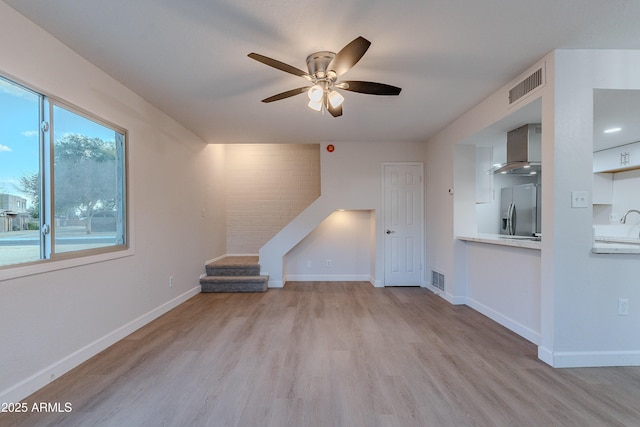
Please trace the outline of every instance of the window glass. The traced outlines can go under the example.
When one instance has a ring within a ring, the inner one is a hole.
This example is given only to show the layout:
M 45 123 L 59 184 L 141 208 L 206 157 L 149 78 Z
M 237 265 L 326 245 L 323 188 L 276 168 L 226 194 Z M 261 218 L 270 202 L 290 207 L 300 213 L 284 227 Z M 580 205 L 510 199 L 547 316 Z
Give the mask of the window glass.
M 0 77 L 0 267 L 33 262 L 45 259 L 56 259 L 56 255 L 79 256 L 126 248 L 126 197 L 125 132 L 100 120 L 23 86 Z
M 124 215 L 123 181 L 121 177 L 123 169 L 123 134 L 57 105 L 53 106 L 53 171 L 54 241 L 53 252 L 60 253 L 124 244 Z
M 35 261 L 41 257 L 40 218 L 40 108 L 41 96 L 20 86 L 0 78 L 0 266 Z

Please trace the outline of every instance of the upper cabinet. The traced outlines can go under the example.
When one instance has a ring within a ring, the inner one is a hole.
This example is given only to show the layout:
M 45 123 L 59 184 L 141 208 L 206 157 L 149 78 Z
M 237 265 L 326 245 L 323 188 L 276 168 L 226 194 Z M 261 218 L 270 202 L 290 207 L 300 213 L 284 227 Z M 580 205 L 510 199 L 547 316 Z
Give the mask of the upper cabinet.
M 640 142 L 633 143 L 607 149 L 594 152 L 593 159 L 593 172 L 615 172 L 634 169 L 640 169 Z

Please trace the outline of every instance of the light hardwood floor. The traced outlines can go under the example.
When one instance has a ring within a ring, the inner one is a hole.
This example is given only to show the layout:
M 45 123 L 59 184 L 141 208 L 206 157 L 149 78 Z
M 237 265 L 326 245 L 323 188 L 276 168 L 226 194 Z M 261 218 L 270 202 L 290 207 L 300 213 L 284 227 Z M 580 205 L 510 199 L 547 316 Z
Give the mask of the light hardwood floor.
M 35 402 L 71 402 L 72 412 L 64 414 L 0 414 L 2 426 L 285 426 L 640 426 L 640 367 L 575 369 L 554 369 L 537 360 L 535 346 L 467 307 L 451 305 L 421 288 L 374 288 L 367 282 L 290 282 L 283 288 L 255 294 L 200 294 L 68 373 L 25 400 L 30 406 Z

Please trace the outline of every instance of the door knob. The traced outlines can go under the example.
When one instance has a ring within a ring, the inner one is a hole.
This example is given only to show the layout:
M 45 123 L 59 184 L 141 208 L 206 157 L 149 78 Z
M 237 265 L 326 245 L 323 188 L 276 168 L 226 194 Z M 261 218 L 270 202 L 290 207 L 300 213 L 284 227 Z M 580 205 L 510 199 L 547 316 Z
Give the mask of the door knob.
M 386 234 L 396 233 L 395 232 L 395 231 L 390 230 L 386 230 Z

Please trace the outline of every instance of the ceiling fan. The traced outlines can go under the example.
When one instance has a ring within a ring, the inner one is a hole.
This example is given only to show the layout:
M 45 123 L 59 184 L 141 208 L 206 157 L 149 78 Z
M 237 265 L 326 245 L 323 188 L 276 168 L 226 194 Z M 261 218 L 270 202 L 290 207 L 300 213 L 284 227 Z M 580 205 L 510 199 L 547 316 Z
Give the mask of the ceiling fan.
M 277 60 L 255 53 L 247 54 L 250 58 L 285 72 L 302 77 L 309 81 L 308 85 L 280 93 L 264 99 L 261 101 L 267 103 L 284 99 L 307 92 L 309 99 L 309 107 L 317 111 L 327 111 L 334 117 L 342 116 L 342 105 L 344 98 L 337 89 L 373 95 L 399 95 L 401 88 L 381 83 L 362 81 L 338 81 L 338 78 L 352 68 L 363 56 L 371 44 L 368 40 L 360 36 L 353 40 L 337 53 L 326 51 L 314 52 L 306 58 L 308 73 L 297 68 Z

